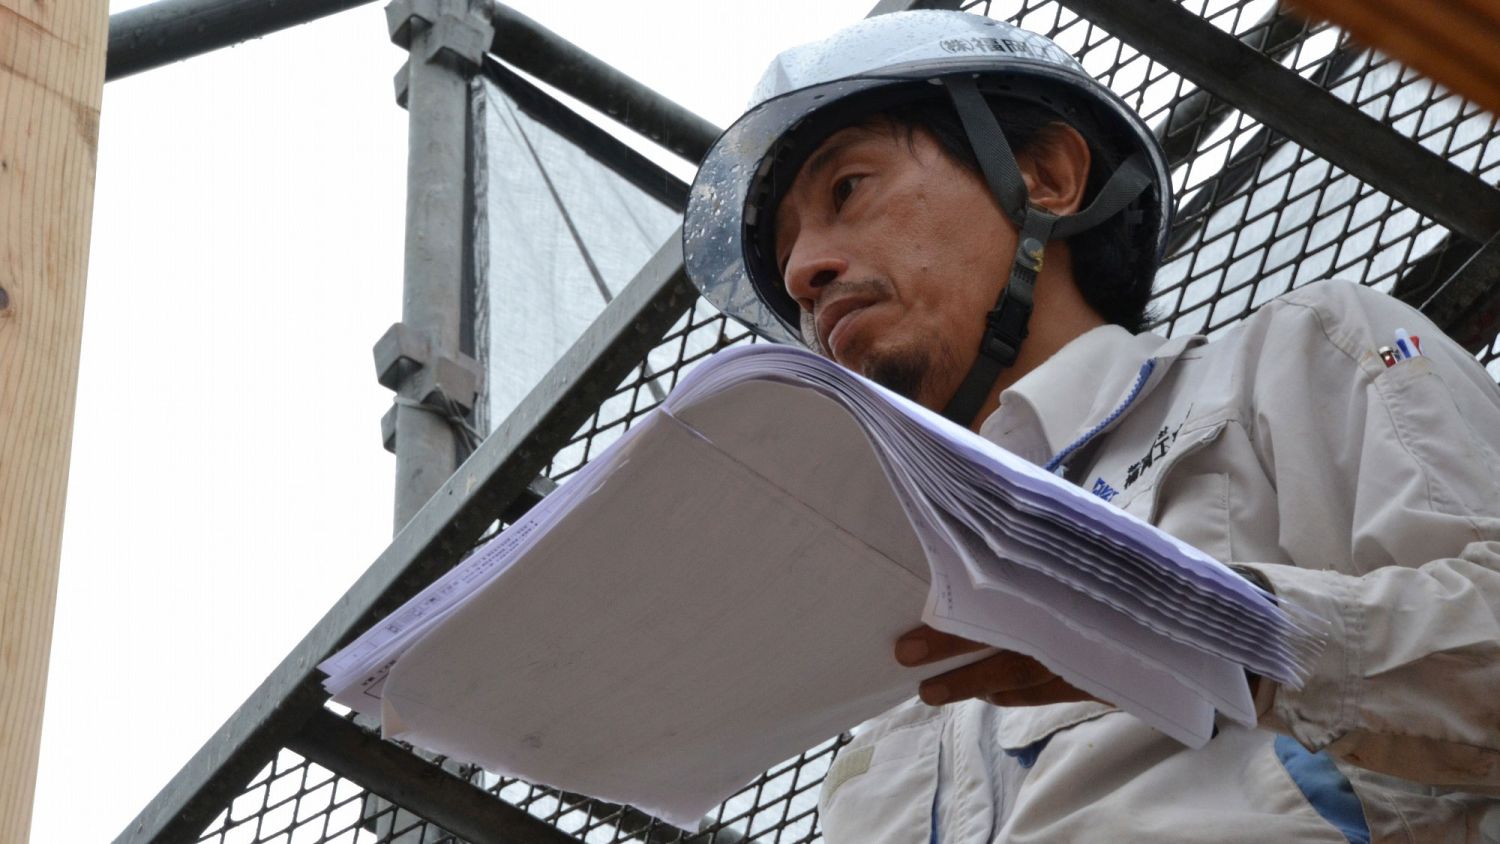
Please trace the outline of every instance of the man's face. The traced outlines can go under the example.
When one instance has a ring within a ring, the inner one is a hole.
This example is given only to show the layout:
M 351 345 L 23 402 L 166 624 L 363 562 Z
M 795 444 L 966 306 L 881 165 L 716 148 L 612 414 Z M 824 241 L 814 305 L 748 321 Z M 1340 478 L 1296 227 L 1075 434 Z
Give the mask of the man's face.
M 979 177 L 950 160 L 933 137 L 921 128 L 912 132 L 875 122 L 842 130 L 829 137 L 803 166 L 776 212 L 776 255 L 788 293 L 803 307 L 803 335 L 810 346 L 843 365 L 937 410 L 946 404 L 975 358 L 984 327 L 984 314 L 993 307 L 1014 256 L 1016 233 Z

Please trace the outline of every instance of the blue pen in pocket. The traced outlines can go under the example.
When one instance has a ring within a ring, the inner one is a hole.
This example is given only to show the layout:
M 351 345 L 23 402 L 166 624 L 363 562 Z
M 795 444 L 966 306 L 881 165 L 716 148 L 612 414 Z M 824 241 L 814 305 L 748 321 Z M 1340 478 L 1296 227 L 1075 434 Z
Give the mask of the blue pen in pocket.
M 1420 353 L 1408 332 L 1403 328 L 1397 328 L 1395 331 L 1395 342 L 1400 354 L 1400 358 L 1404 360 L 1418 356 Z

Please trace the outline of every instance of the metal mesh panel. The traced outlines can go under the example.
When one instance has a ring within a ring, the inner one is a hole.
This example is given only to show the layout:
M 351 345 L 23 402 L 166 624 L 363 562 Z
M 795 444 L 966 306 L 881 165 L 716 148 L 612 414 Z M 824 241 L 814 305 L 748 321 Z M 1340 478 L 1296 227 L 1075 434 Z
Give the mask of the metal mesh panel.
M 698 300 L 687 314 L 678 321 L 635 372 L 616 392 L 602 403 L 588 425 L 581 429 L 554 458 L 547 473 L 554 480 L 561 480 L 581 467 L 591 456 L 616 439 L 637 419 L 653 408 L 676 384 L 678 380 L 688 369 L 715 352 L 728 346 L 750 343 L 757 339 L 742 326 L 729 319 L 703 300 Z
M 1078 56 L 1088 70 L 1111 86 L 1154 127 L 1169 153 L 1179 205 L 1169 251 L 1155 286 L 1156 331 L 1220 333 L 1278 294 L 1321 278 L 1340 277 L 1392 292 L 1416 263 L 1455 247 L 1451 232 L 1252 119 L 1051 0 L 972 3 L 967 8 L 1047 34 Z M 1282 19 L 1273 0 L 1207 3 L 1190 0 L 1184 4 L 1222 29 L 1277 58 L 1278 62 L 1491 184 L 1500 160 L 1493 117 L 1384 57 L 1355 48 L 1334 28 Z M 446 768 L 583 841 L 805 842 L 819 839 L 815 794 L 843 736 L 770 770 L 706 819 L 701 829 L 685 833 L 632 810 L 451 765 Z M 452 839 L 445 832 L 392 805 L 366 799 L 358 785 L 283 750 L 206 832 L 202 840 L 220 842 L 426 842 Z M 722 347 L 754 341 L 752 336 L 700 299 L 552 459 L 546 474 L 561 483 L 656 405 L 688 369 Z M 1478 359 L 1500 377 L 1500 337 L 1477 352 Z
M 496 777 L 471 765 L 456 765 L 441 757 L 422 757 L 589 844 L 644 841 L 653 844 L 736 844 L 749 840 L 787 844 L 817 840 L 816 791 L 837 749 L 849 739 L 841 735 L 768 770 L 721 806 L 695 830 L 683 831 L 632 809 L 507 778 Z M 369 794 L 362 786 L 284 748 L 273 762 L 265 766 L 198 840 L 218 844 L 362 844 L 373 842 L 420 844 L 457 840 L 452 834 L 398 806 Z
M 683 831 L 626 808 L 584 798 L 577 798 L 515 780 L 501 780 L 490 787 L 500 797 L 592 844 L 645 840 L 658 844 L 687 841 L 696 844 L 733 844 L 748 840 L 789 844 L 814 841 L 819 837 L 816 818 L 817 790 L 838 747 L 848 740 L 845 736 L 824 743 L 787 762 L 771 768 L 722 805 L 694 831 Z
M 282 750 L 272 762 L 266 765 L 244 790 L 204 833 L 200 840 L 217 844 L 313 844 L 320 842 L 347 844 L 373 840 L 361 827 L 365 793 L 364 788 L 286 750 Z M 392 806 L 388 811 L 393 816 L 397 810 Z

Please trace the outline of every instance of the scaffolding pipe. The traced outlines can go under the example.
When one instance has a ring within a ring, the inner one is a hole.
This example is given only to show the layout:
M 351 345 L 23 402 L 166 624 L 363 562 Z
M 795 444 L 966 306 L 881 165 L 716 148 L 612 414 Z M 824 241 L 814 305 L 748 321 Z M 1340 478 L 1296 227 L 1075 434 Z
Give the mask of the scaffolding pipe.
M 615 120 L 696 165 L 720 133 L 720 128 L 621 72 L 508 6 L 496 2 L 491 4 L 495 36 L 491 52 L 508 63 Z
M 687 207 L 689 185 L 592 122 L 492 58 L 486 58 L 484 72 L 522 111 L 649 196 L 680 214 Z
M 439 49 L 442 33 L 435 27 L 414 27 L 407 66 L 408 156 L 402 324 L 424 340 L 429 359 L 418 363 L 430 368 L 460 353 L 460 315 L 463 310 L 464 253 L 467 245 L 465 203 L 468 192 L 469 69 L 460 71 L 446 62 L 424 58 Z M 455 436 L 447 419 L 423 405 L 422 390 L 410 376 L 398 386 L 397 393 L 414 392 L 395 407 L 395 444 L 396 466 L 394 529 L 400 531 L 459 465 Z
M 105 80 L 110 81 L 242 42 L 365 4 L 371 0 L 297 0 L 293 3 L 273 0 L 160 0 L 154 3 L 110 15 Z

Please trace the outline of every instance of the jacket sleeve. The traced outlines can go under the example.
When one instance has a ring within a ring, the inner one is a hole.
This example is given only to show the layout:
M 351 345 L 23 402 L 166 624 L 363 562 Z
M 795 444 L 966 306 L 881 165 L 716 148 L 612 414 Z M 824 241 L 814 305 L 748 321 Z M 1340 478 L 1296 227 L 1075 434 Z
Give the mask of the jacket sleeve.
M 1270 687 L 1261 695 L 1262 725 L 1294 737 L 1311 750 L 1325 749 L 1350 764 L 1411 780 L 1465 790 L 1500 793 L 1500 389 L 1482 367 L 1411 308 L 1353 285 L 1333 284 L 1276 302 L 1253 330 L 1260 352 L 1246 371 L 1257 452 L 1278 493 L 1281 544 L 1296 565 L 1255 564 L 1279 596 L 1327 621 L 1327 641 L 1303 688 Z M 1420 336 L 1423 355 L 1387 367 L 1375 350 L 1392 342 L 1395 327 Z

